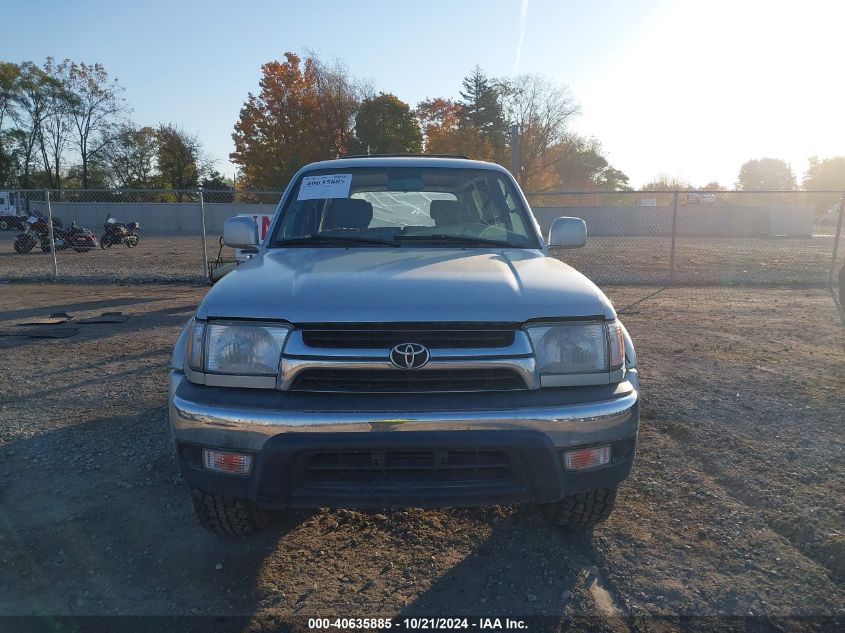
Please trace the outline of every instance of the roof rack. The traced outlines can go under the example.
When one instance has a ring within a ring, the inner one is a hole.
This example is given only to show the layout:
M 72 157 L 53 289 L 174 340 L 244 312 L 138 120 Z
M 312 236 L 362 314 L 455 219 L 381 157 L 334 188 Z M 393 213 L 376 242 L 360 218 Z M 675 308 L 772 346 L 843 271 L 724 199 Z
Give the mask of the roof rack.
M 469 157 L 465 155 L 441 154 L 425 154 L 403 153 L 388 153 L 386 154 L 360 154 L 339 156 L 340 159 L 373 158 L 413 157 L 430 158 L 442 158 L 465 159 L 469 159 Z

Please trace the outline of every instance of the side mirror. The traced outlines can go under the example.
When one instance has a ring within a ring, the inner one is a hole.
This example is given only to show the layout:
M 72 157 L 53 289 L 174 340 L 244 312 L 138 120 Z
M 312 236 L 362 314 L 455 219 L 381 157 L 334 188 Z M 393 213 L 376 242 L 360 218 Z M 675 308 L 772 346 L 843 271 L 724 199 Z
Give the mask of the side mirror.
M 250 217 L 238 216 L 225 220 L 223 230 L 223 241 L 225 245 L 232 248 L 241 249 L 255 247 L 258 243 L 258 228 L 254 220 Z
M 580 248 L 586 245 L 587 231 L 586 225 L 583 219 L 572 217 L 558 217 L 553 222 L 549 232 L 548 242 L 549 246 L 554 246 L 564 248 Z

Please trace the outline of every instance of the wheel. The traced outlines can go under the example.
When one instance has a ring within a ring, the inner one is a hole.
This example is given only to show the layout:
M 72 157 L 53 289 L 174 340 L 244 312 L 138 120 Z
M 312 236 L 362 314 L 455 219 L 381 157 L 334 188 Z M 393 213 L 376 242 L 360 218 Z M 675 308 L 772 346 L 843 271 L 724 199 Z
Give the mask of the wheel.
M 606 520 L 611 514 L 617 494 L 617 487 L 592 490 L 565 497 L 555 503 L 549 505 L 550 515 L 558 526 L 571 530 L 584 530 L 595 526 Z
M 251 501 L 226 495 L 208 493 L 193 487 L 192 492 L 193 506 L 199 521 L 202 526 L 213 533 L 223 535 L 248 535 L 259 531 L 267 527 L 272 522 L 272 515 L 258 507 Z
M 10 223 L 5 219 L 4 218 L 0 218 L 0 231 L 5 231 L 10 229 L 11 227 Z
M 134 248 L 139 242 L 139 237 L 134 234 L 129 234 L 125 239 L 126 246 L 129 248 Z
M 31 251 L 35 244 L 36 240 L 30 236 L 22 235 L 15 240 L 14 244 L 14 248 L 17 253 L 21 254 L 25 254 Z

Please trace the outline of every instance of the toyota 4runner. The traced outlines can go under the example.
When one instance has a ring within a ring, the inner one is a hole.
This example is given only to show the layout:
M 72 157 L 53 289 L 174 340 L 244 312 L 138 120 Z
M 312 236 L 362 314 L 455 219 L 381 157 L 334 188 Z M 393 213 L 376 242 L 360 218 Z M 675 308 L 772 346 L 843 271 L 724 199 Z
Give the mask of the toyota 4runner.
M 170 420 L 182 474 L 192 489 L 194 506 L 202 524 L 215 532 L 244 534 L 266 526 L 276 510 L 300 508 L 337 507 L 360 508 L 466 506 L 530 502 L 548 505 L 557 523 L 570 528 L 589 527 L 609 517 L 618 485 L 630 474 L 639 425 L 638 376 L 634 346 L 607 297 L 586 277 L 549 254 L 549 247 L 574 248 L 585 245 L 586 227 L 581 219 L 564 217 L 554 220 L 546 242 L 514 177 L 498 165 L 463 159 L 420 157 L 362 157 L 311 163 L 296 174 L 283 195 L 266 238 L 260 244 L 252 217 L 233 217 L 224 224 L 224 244 L 255 253 L 211 288 L 181 333 L 172 356 L 169 402 Z

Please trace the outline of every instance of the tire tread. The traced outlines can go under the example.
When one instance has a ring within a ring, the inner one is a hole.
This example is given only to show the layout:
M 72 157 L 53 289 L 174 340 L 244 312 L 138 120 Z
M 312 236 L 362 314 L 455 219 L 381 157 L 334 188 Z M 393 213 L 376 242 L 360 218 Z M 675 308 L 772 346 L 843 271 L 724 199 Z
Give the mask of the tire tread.
M 581 530 L 588 529 L 605 521 L 611 514 L 617 494 L 617 488 L 602 488 L 568 496 L 551 505 L 551 515 L 557 525 L 572 530 Z
M 251 501 L 227 495 L 208 493 L 194 487 L 192 491 L 192 498 L 195 511 L 201 525 L 208 530 L 216 534 L 227 535 L 248 535 L 259 531 L 267 527 L 271 521 L 271 515 L 259 508 Z

